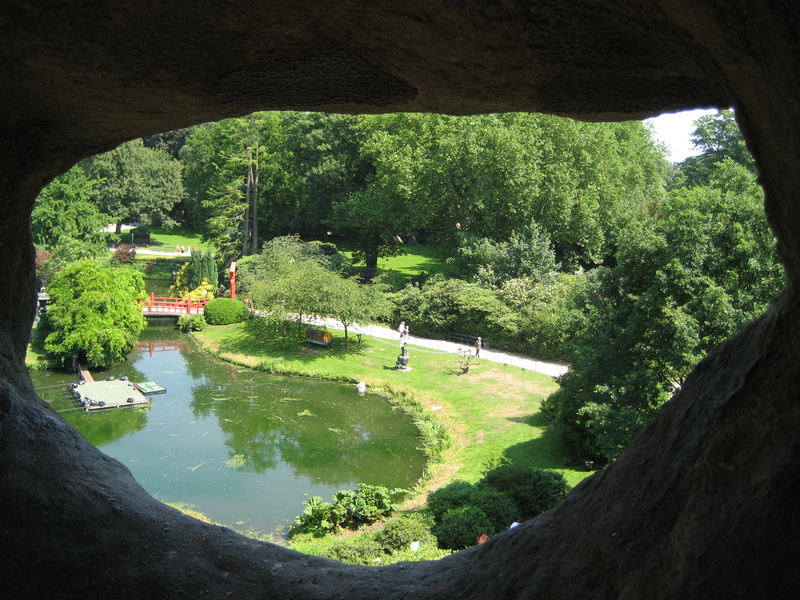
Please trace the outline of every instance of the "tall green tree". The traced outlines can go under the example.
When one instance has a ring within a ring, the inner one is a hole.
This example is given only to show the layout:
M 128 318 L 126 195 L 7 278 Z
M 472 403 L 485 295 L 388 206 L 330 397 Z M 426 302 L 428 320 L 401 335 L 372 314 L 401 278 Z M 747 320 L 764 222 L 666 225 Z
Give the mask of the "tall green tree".
M 31 229 L 34 243 L 37 247 L 52 251 L 67 243 L 75 241 L 84 244 L 95 253 L 102 251 L 107 244 L 107 236 L 103 231 L 108 217 L 99 211 L 97 207 L 91 200 L 95 189 L 101 181 L 87 177 L 80 166 L 76 166 L 65 173 L 57 177 L 41 191 L 35 202 L 31 218 Z
M 110 268 L 101 266 L 94 260 L 81 260 L 60 270 L 47 287 L 52 301 L 40 325 L 44 351 L 64 366 L 68 366 L 74 355 L 80 361 L 100 367 L 106 367 L 125 358 L 126 354 L 133 348 L 145 324 L 140 304 L 145 298 L 144 281 L 140 272 L 127 267 Z
M 761 314 L 776 298 L 783 286 L 782 270 L 775 255 L 775 244 L 763 213 L 763 194 L 750 170 L 728 158 L 717 165 L 708 185 L 674 189 L 656 217 L 631 223 L 622 231 L 626 242 L 617 250 L 615 268 L 602 270 L 587 316 L 586 327 L 575 339 L 569 359 L 571 370 L 561 380 L 561 389 L 548 399 L 545 407 L 560 425 L 575 457 L 605 460 L 616 458 L 674 390 L 678 388 L 695 363 L 745 323 Z
M 696 120 L 692 138 L 693 145 L 702 152 L 698 155 L 690 157 L 678 164 L 678 170 L 673 186 L 680 187 L 695 185 L 706 185 L 714 175 L 716 166 L 726 159 L 732 160 L 752 172 L 756 172 L 755 163 L 747 148 L 742 134 L 736 122 L 734 113 L 730 110 L 722 110 L 712 114 L 703 116 Z
M 260 247 L 264 218 L 269 216 L 273 192 L 278 188 L 286 170 L 282 165 L 281 119 L 279 113 L 256 113 L 247 117 L 229 119 L 196 127 L 192 131 L 180 155 L 187 166 L 186 185 L 191 201 L 187 203 L 196 229 L 203 232 L 204 238 L 216 247 L 219 258 L 226 263 L 241 256 L 256 253 Z
M 132 140 L 108 152 L 88 159 L 82 164 L 89 177 L 102 181 L 94 190 L 94 200 L 101 211 L 111 217 L 116 224 L 117 234 L 121 231 L 122 224 L 129 221 L 157 224 L 171 224 L 170 211 L 183 198 L 182 165 L 165 152 L 145 147 L 142 140 Z
M 385 318 L 390 314 L 392 306 L 387 297 L 385 286 L 377 282 L 369 283 L 361 283 L 354 279 L 350 279 L 337 276 L 338 280 L 331 280 L 329 316 L 337 319 L 343 324 L 345 339 L 347 343 L 349 329 L 356 323 L 365 324 Z

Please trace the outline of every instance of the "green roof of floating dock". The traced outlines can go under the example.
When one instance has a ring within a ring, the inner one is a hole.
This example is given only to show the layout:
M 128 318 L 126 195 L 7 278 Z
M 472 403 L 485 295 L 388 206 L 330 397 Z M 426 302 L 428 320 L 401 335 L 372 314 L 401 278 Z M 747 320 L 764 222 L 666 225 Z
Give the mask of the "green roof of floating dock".
M 134 385 L 146 396 L 166 393 L 167 389 L 155 382 L 150 381 L 148 382 L 138 383 Z

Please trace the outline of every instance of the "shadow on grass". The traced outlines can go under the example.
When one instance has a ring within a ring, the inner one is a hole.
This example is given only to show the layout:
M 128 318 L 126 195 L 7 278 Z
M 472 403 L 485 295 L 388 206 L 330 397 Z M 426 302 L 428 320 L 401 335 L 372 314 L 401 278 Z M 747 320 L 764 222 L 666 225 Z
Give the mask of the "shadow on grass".
M 333 342 L 327 347 L 315 346 L 305 341 L 304 336 L 305 326 L 299 331 L 294 323 L 288 325 L 284 328 L 280 326 L 267 330 L 251 321 L 246 323 L 241 334 L 236 336 L 232 336 L 220 343 L 219 350 L 225 353 L 240 354 L 262 358 L 273 358 L 310 363 L 322 358 L 332 358 L 344 360 L 350 355 L 361 354 L 365 349 L 365 345 L 352 340 L 347 342 L 342 338 L 334 338 Z
M 503 450 L 503 455 L 513 462 L 530 465 L 531 467 L 545 469 L 562 469 L 568 466 L 565 460 L 563 443 L 557 430 L 553 427 L 548 427 L 546 417 L 539 411 L 528 416 L 517 416 L 507 417 L 510 421 L 529 425 L 543 431 L 540 436 L 515 444 Z M 532 431 L 532 435 L 536 432 Z

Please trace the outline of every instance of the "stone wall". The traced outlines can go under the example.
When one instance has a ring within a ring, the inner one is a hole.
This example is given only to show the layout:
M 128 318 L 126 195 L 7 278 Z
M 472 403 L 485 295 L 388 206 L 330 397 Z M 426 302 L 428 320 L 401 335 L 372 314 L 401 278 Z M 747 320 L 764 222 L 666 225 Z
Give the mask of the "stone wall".
M 114 597 L 447 598 L 732 598 L 800 596 L 797 561 L 800 409 L 800 317 L 797 288 L 800 259 L 798 155 L 800 144 L 796 34 L 800 13 L 792 4 L 702 0 L 536 2 L 523 0 L 370 2 L 204 3 L 186 1 L 26 2 L 9 0 L 0 8 L 3 142 L 0 146 L 0 260 L 7 299 L 0 304 L 0 539 L 5 544 L 0 569 L 0 593 L 8 598 Z M 287 108 L 360 112 L 412 110 L 464 113 L 513 110 L 542 111 L 588 119 L 638 118 L 669 109 L 734 105 L 767 191 L 766 209 L 788 274 L 788 288 L 775 307 L 699 364 L 682 389 L 616 464 L 579 485 L 560 507 L 484 545 L 436 562 L 376 568 L 352 567 L 301 555 L 189 519 L 149 497 L 123 466 L 92 447 L 35 396 L 22 362 L 33 311 L 33 270 L 28 218 L 37 190 L 76 161 L 135 137 L 260 109 Z

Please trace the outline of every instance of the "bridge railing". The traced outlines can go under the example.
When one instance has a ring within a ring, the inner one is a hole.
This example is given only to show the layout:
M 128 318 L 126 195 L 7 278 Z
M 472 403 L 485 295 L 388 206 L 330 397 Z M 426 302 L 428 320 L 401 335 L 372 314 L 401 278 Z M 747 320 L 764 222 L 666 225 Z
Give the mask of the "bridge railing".
M 196 299 L 188 298 L 162 297 L 156 296 L 151 293 L 149 299 L 145 304 L 143 308 L 144 312 L 152 313 L 175 314 L 202 314 L 205 306 L 209 299 L 205 298 Z

